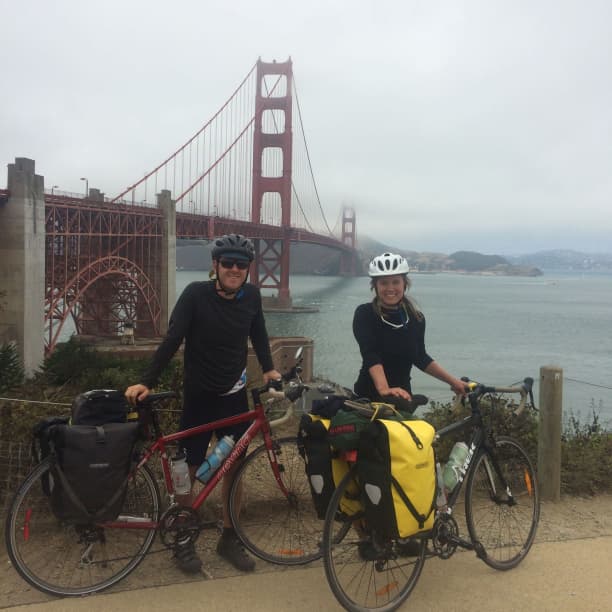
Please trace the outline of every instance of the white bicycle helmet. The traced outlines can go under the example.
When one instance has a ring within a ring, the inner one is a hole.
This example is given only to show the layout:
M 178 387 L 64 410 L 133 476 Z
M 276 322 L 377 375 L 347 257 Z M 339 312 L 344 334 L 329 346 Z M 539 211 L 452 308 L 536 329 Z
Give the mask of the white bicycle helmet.
M 387 252 L 373 258 L 369 265 L 369 276 L 373 278 L 401 274 L 407 274 L 409 271 L 409 267 L 405 258 L 400 255 Z

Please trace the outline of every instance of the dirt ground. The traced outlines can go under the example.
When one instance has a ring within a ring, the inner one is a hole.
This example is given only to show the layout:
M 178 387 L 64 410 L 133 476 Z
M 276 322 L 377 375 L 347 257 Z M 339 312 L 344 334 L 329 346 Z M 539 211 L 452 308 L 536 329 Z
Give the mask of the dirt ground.
M 541 517 L 535 543 L 574 540 L 583 540 L 586 548 L 590 539 L 602 536 L 612 536 L 612 494 L 587 498 L 563 497 L 560 503 L 542 502 Z M 202 580 L 202 576 L 192 577 L 186 576 L 175 567 L 169 552 L 156 541 L 152 549 L 160 552 L 150 554 L 140 566 L 128 577 L 109 591 L 113 592 L 126 591 L 140 588 L 198 581 Z M 24 604 L 48 601 L 55 599 L 32 589 L 21 579 L 11 565 L 4 550 L 0 556 L 0 609 Z M 214 550 L 218 535 L 214 530 L 202 532 L 197 543 L 197 547 L 204 561 L 204 574 L 207 579 L 218 579 L 240 574 L 217 556 Z M 258 560 L 256 573 L 286 572 L 291 570 Z M 466 531 L 459 512 L 458 517 L 461 531 Z M 208 508 L 212 512 L 217 512 L 218 508 Z

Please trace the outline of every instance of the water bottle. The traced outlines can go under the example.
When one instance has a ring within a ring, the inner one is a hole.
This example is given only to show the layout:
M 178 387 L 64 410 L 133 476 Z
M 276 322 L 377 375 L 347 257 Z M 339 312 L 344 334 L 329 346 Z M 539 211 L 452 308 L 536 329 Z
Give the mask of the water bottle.
M 457 442 L 454 446 L 451 452 L 443 472 L 443 479 L 444 485 L 448 491 L 452 491 L 459 481 L 461 475 L 460 470 L 463 465 L 468 453 L 468 446 L 463 442 Z
M 232 436 L 228 436 L 226 435 L 219 441 L 213 450 L 200 466 L 196 472 L 196 478 L 205 484 L 209 480 L 224 460 L 231 452 L 235 444 Z
M 437 489 L 436 506 L 438 510 L 444 510 L 447 506 L 447 498 L 446 491 L 443 480 L 442 468 L 441 467 L 440 462 L 436 462 L 436 483 Z
M 175 493 L 179 495 L 185 495 L 191 492 L 191 484 L 189 470 L 184 452 L 180 450 L 171 460 L 171 469 L 172 477 Z

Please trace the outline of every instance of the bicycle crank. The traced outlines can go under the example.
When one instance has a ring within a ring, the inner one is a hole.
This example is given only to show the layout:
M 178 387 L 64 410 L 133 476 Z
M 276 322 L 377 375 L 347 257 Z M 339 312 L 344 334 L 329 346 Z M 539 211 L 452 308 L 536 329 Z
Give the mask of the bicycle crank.
M 433 527 L 431 541 L 436 555 L 443 559 L 448 559 L 453 555 L 457 548 L 459 539 L 458 536 L 459 531 L 457 523 L 453 516 L 446 514 L 441 514 L 437 519 Z
M 184 545 L 190 542 L 194 543 L 197 539 L 201 530 L 198 514 L 191 508 L 186 506 L 174 505 L 168 509 L 160 519 L 159 528 L 160 539 L 167 548 L 174 548 L 179 544 Z

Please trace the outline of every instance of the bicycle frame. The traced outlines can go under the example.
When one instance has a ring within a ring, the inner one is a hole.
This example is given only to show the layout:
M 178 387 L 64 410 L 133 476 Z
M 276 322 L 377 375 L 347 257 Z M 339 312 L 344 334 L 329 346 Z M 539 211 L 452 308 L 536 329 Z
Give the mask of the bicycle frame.
M 265 408 L 259 396 L 264 389 L 253 389 L 254 409 L 244 413 L 210 422 L 202 425 L 166 435 L 159 435 L 155 440 L 144 452 L 134 471 L 136 471 L 148 462 L 156 453 L 160 454 L 165 486 L 170 498 L 171 506 L 174 502 L 175 494 L 168 457 L 167 446 L 177 441 L 210 431 L 252 421 L 252 423 L 236 443 L 230 453 L 189 506 L 196 511 L 204 502 L 219 482 L 233 467 L 241 458 L 254 438 L 261 432 L 268 455 L 275 479 L 284 495 L 289 494 L 282 480 L 273 450 L 273 442 L 270 434 L 271 430 L 270 422 L 265 413 Z M 159 525 L 159 521 L 133 520 L 117 520 L 103 524 L 107 527 L 130 529 L 156 529 Z M 157 435 L 160 431 L 153 413 L 153 425 Z
M 460 494 L 465 479 L 469 472 L 474 458 L 481 447 L 485 436 L 481 416 L 478 411 L 477 415 L 473 414 L 465 418 L 461 421 L 451 424 L 437 431 L 435 437 L 435 441 L 458 431 L 474 427 L 468 446 L 468 453 L 463 465 L 459 471 L 459 479 L 457 485 L 449 493 L 447 499 L 447 508 L 453 508 Z
M 440 439 L 458 431 L 473 428 L 468 447 L 468 453 L 464 462 L 459 471 L 459 479 L 457 485 L 449 493 L 447 499 L 447 513 L 453 508 L 460 494 L 463 484 L 471 469 L 474 461 L 482 448 L 486 453 L 486 458 L 491 464 L 511 501 L 512 499 L 511 490 L 500 468 L 493 449 L 487 442 L 488 427 L 484 424 L 480 410 L 480 401 L 483 395 L 488 392 L 507 393 L 521 393 L 523 402 L 531 389 L 532 379 L 525 379 L 526 387 L 486 387 L 480 386 L 477 393 L 472 393 L 469 397 L 472 414 L 457 422 L 449 424 L 437 431 L 434 440 Z M 487 462 L 486 466 L 489 483 L 492 491 L 496 491 L 494 479 L 490 473 L 490 466 Z

